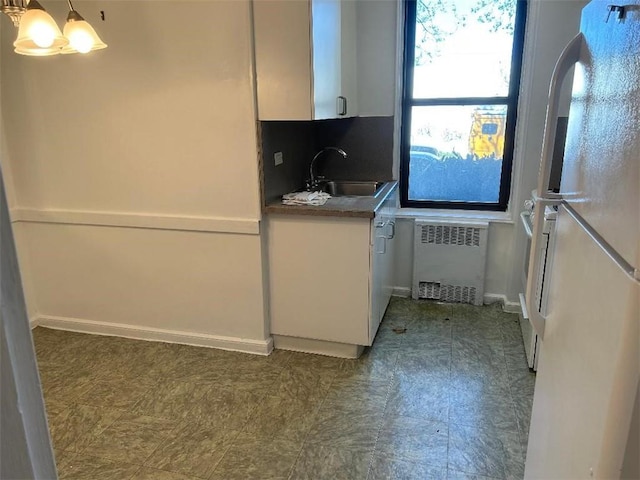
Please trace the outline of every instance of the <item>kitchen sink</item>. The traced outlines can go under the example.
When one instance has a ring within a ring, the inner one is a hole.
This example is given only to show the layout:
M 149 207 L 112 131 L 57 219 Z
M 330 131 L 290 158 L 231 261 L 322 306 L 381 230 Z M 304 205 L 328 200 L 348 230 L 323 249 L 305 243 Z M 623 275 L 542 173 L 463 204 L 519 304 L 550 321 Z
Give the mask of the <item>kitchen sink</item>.
M 375 197 L 381 190 L 381 188 L 384 184 L 384 182 L 363 181 L 328 181 L 323 184 L 323 190 L 333 196 L 371 196 Z

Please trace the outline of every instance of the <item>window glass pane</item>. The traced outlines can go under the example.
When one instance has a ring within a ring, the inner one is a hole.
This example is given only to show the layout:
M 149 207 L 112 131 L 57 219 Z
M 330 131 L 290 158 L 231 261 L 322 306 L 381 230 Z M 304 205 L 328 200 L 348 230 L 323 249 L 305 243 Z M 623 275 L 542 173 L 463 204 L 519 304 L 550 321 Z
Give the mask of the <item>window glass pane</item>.
M 496 203 L 499 199 L 500 183 L 505 136 L 507 109 L 506 105 L 489 106 L 473 105 L 469 106 L 430 106 L 412 107 L 408 195 L 408 200 Z
M 507 96 L 510 76 L 516 6 L 516 0 L 417 0 L 413 98 L 485 97 Z

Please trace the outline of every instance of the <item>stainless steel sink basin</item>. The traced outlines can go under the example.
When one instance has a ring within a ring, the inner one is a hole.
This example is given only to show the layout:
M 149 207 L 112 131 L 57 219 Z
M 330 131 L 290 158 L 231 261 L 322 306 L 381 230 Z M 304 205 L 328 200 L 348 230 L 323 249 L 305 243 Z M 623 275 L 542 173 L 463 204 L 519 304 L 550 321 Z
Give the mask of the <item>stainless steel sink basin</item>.
M 324 184 L 323 190 L 333 196 L 376 196 L 380 191 L 385 182 L 361 181 L 329 181 Z

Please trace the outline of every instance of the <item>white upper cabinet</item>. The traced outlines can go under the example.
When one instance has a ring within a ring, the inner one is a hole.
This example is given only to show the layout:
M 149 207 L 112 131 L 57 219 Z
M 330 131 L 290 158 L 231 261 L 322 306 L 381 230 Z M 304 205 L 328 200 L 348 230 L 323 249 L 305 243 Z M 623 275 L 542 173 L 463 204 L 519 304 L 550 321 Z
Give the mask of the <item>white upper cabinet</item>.
M 254 0 L 254 24 L 258 109 L 259 120 L 313 120 L 357 116 L 356 69 L 356 11 L 355 2 L 348 0 Z

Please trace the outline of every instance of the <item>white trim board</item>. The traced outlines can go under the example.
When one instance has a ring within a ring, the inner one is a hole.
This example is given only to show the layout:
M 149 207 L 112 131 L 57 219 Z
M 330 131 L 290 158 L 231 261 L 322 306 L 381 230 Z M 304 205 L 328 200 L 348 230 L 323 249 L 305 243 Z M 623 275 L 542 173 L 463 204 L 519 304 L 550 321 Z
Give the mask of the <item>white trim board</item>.
M 402 297 L 411 297 L 412 292 L 410 287 L 394 287 L 392 293 L 393 296 Z
M 268 356 L 273 349 L 273 341 L 272 336 L 265 340 L 257 340 L 241 338 L 154 328 L 141 326 L 106 322 L 56 316 L 40 315 L 31 321 L 32 327 L 38 326 L 55 329 L 83 333 L 122 337 L 126 338 L 149 341 L 155 341 L 221 349 Z
M 521 313 L 521 308 L 519 302 L 509 302 L 504 294 L 498 294 L 486 293 L 483 297 L 483 304 L 486 305 L 494 303 L 501 303 L 505 312 L 512 313 Z M 405 287 L 394 287 L 393 292 L 393 296 L 404 297 L 411 297 L 411 288 Z
M 62 210 L 53 210 L 15 207 L 11 209 L 11 222 L 42 223 L 100 226 L 154 229 L 229 233 L 259 235 L 260 231 L 260 219 L 246 218 L 175 216 L 135 213 Z
M 397 208 L 395 211 L 396 218 L 405 219 L 416 219 L 428 221 L 432 220 L 435 221 L 468 222 L 484 222 L 495 223 L 514 224 L 512 213 L 508 210 L 504 212 L 483 211 L 455 210 L 432 209 L 418 208 Z
M 503 307 L 503 311 L 509 313 L 517 313 L 521 312 L 520 304 L 517 302 L 512 302 L 508 301 L 506 296 L 502 294 L 494 294 L 488 293 L 483 296 L 483 301 L 485 305 L 493 303 L 501 303 Z

